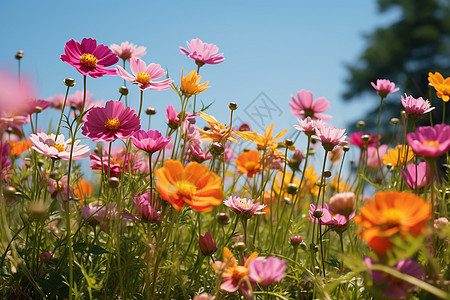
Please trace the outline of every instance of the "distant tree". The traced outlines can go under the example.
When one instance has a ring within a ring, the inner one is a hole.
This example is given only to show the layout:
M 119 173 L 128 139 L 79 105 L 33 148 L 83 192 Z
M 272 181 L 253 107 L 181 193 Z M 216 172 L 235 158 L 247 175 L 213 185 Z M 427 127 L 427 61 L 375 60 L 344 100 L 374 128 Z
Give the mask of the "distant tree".
M 374 93 L 374 100 L 377 96 L 370 84 L 379 78 L 394 81 L 401 91 L 416 98 L 421 97 L 428 100 L 428 72 L 439 72 L 445 77 L 450 77 L 450 0 L 377 0 L 380 13 L 395 10 L 399 12 L 399 19 L 393 23 L 377 29 L 372 33 L 365 36 L 368 46 L 356 62 L 346 66 L 349 73 L 346 83 L 346 89 L 342 96 L 346 100 L 354 99 L 368 92 Z M 388 121 L 392 117 L 398 117 L 401 106 L 400 100 L 390 102 L 382 108 L 384 121 Z M 433 106 L 437 107 L 432 116 L 441 122 L 442 100 L 436 98 L 435 92 L 433 90 Z M 376 115 L 378 107 L 374 103 L 374 109 L 365 120 L 369 128 L 373 129 L 376 124 Z M 401 94 L 398 92 L 394 95 L 399 99 Z

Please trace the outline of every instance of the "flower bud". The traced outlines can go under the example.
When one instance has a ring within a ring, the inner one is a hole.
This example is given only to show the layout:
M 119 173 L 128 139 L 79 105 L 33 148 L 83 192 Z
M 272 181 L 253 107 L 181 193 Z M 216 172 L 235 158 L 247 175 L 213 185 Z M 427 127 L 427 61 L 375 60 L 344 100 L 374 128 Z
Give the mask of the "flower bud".
M 397 118 L 392 118 L 390 121 L 390 123 L 395 125 L 399 123 L 399 119 Z
M 352 192 L 342 192 L 344 193 L 339 193 L 330 198 L 328 206 L 329 210 L 335 214 L 338 214 L 343 215 L 347 217 L 355 210 L 355 194 Z
M 447 218 L 445 217 L 440 217 L 442 218 L 435 219 L 433 223 L 433 227 L 436 229 L 438 229 L 449 225 L 449 222 Z
M 323 175 L 326 179 L 327 178 L 331 177 L 332 174 L 331 171 L 324 171 Z
M 220 155 L 224 153 L 224 147 L 221 143 L 215 142 L 210 145 L 210 150 L 212 155 L 216 156 Z
M 149 115 L 155 115 L 156 113 L 156 109 L 152 107 L 148 107 L 146 110 L 146 114 Z
M 285 142 L 286 146 L 289 147 L 293 146 L 294 144 L 294 142 L 290 139 L 286 139 Z
M 18 61 L 19 60 L 23 58 L 24 56 L 24 52 L 23 50 L 19 50 L 16 54 L 15 57 Z
M 66 86 L 69 87 L 73 87 L 76 83 L 74 79 L 72 78 L 65 78 L 63 81 Z
M 350 149 L 351 148 L 347 145 L 343 146 L 342 148 L 344 152 L 348 152 Z
M 249 125 L 247 123 L 243 123 L 243 125 L 242 123 L 238 130 L 241 131 L 249 131 L 251 130 Z
M 238 242 L 233 245 L 233 249 L 237 251 L 238 252 L 243 252 L 246 248 L 246 246 L 244 242 Z
M 226 213 L 219 213 L 216 217 L 218 222 L 220 223 L 218 224 L 224 225 L 228 224 L 230 219 L 229 215 Z
M 361 139 L 365 142 L 369 142 L 371 138 L 371 136 L 366 134 L 365 134 L 361 136 Z
M 38 202 L 31 202 L 28 206 L 28 212 L 32 218 L 39 220 L 45 220 L 48 216 L 48 205 L 41 201 L 36 201 Z
M 294 246 L 299 244 L 303 242 L 302 236 L 291 236 L 289 239 L 290 244 Z
M 125 86 L 121 86 L 118 90 L 120 94 L 124 95 L 124 96 L 128 95 L 129 91 L 127 87 Z
M 294 183 L 289 183 L 286 188 L 286 192 L 291 195 L 293 195 L 297 193 L 298 189 L 298 185 Z
M 111 177 L 108 179 L 108 183 L 111 188 L 116 188 L 120 186 L 120 180 L 116 177 Z
M 317 247 L 314 243 L 310 243 L 310 250 L 316 252 L 318 251 L 318 245 Z
M 232 102 L 230 102 L 229 105 L 229 109 L 233 111 L 237 109 L 238 107 L 238 105 L 236 103 Z
M 299 167 L 304 158 L 304 156 L 301 150 L 295 150 L 292 156 L 291 155 L 291 160 L 288 160 L 288 164 L 290 168 L 294 171 L 298 171 L 299 169 Z
M 323 211 L 319 210 L 317 210 L 313 212 L 313 216 L 316 218 L 320 219 L 323 215 Z
M 54 254 L 51 251 L 48 250 L 44 251 L 37 256 L 43 261 L 49 261 L 54 258 Z
M 17 195 L 17 191 L 14 187 L 10 186 L 7 186 L 3 188 L 3 196 L 6 198 L 12 198 L 16 196 Z
M 285 198 L 283 199 L 285 204 L 287 205 L 291 205 L 292 203 L 292 202 L 291 198 L 287 197 L 283 197 Z
M 210 256 L 217 250 L 215 242 L 212 236 L 209 232 L 207 232 L 203 235 L 205 236 L 200 235 L 199 240 L 199 246 L 201 251 L 203 255 L 208 256 Z
M 364 128 L 366 124 L 365 121 L 359 121 L 357 122 L 357 126 L 359 129 L 363 129 Z

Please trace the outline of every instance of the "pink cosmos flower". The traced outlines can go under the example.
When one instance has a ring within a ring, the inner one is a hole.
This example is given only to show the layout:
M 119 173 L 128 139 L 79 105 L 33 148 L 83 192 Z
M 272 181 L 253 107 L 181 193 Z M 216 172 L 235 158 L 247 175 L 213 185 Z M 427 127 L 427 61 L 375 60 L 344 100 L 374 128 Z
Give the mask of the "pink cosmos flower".
M 400 89 L 399 88 L 395 88 L 395 83 L 390 81 L 391 80 L 383 79 L 377 79 L 377 81 L 376 86 L 372 81 L 371 84 L 380 96 L 381 97 L 385 98 L 388 94 L 396 92 Z
M 429 112 L 435 109 L 435 107 L 431 107 L 430 101 L 426 100 L 424 100 L 421 96 L 417 99 L 411 96 L 407 96 L 405 93 L 405 97 L 401 96 L 401 101 L 405 109 L 407 116 L 416 120 L 420 119 L 420 117 L 424 114 Z
M 373 169 L 377 169 L 379 166 L 379 161 L 376 147 L 369 147 L 367 150 L 367 159 L 366 163 L 369 168 Z M 382 159 L 385 154 L 386 154 L 388 147 L 387 145 L 383 144 L 378 147 L 378 151 L 382 166 L 383 166 Z M 363 155 L 365 155 L 364 152 Z
M 57 181 L 48 177 L 47 180 L 47 184 L 48 182 L 47 188 L 52 198 L 56 199 L 61 203 L 64 208 L 65 206 L 65 200 L 67 199 L 67 195 L 69 192 L 69 200 L 75 196 L 74 193 L 74 189 L 73 187 L 68 185 L 67 182 L 67 175 L 63 175 L 59 181 Z
M 78 90 L 68 97 L 66 103 L 66 107 L 70 107 L 79 111 L 81 111 L 83 107 L 82 108 L 83 104 L 84 93 L 82 90 Z M 101 99 L 100 101 L 94 100 L 94 96 L 88 91 L 86 91 L 85 107 L 84 112 L 93 107 L 99 107 L 103 105 L 103 101 Z
M 179 117 L 179 113 L 172 104 L 171 104 L 167 106 L 166 111 L 166 117 L 168 121 L 168 126 L 172 129 L 176 129 L 179 125 L 180 120 Z M 187 112 L 184 120 L 189 122 L 191 124 L 195 124 L 195 118 L 199 116 L 199 114 L 194 114 Z
M 31 134 L 30 139 L 33 145 L 33 149 L 42 154 L 50 158 L 68 160 L 70 159 L 71 146 L 71 138 L 66 141 L 63 134 L 57 136 L 54 134 L 47 135 L 47 134 L 43 132 L 39 132 L 36 134 Z M 79 160 L 89 156 L 89 147 L 86 145 L 79 145 L 80 140 L 75 140 L 74 147 L 72 155 L 72 160 Z
M 264 287 L 268 286 L 283 279 L 286 275 L 285 271 L 287 267 L 286 261 L 275 257 L 270 257 L 266 258 L 262 257 L 258 257 L 250 261 L 248 268 L 249 273 L 248 275 L 250 280 L 258 283 Z
M 158 64 L 152 63 L 147 66 L 145 62 L 138 58 L 130 58 L 130 66 L 133 76 L 120 66 L 116 66 L 117 73 L 124 79 L 130 82 L 137 83 L 139 88 L 143 91 L 148 89 L 157 90 L 161 90 L 170 89 L 170 84 L 174 81 L 170 78 L 160 81 L 153 81 L 158 79 L 166 74 L 163 68 Z
M 421 188 L 427 187 L 431 184 L 432 180 L 431 170 L 429 165 L 425 162 L 420 162 L 417 166 L 412 163 L 407 165 L 406 172 L 402 169 L 401 172 L 402 176 L 406 183 L 411 189 L 415 190 L 416 186 L 420 189 Z M 417 173 L 416 171 L 417 168 Z
M 257 201 L 255 204 L 253 199 L 240 198 L 240 197 L 233 196 L 229 196 L 228 199 L 224 200 L 224 205 L 229 207 L 230 209 L 243 218 L 247 219 L 256 214 L 264 214 L 266 213 L 262 211 L 266 206 L 267 205 L 260 205 Z
M 59 94 L 57 95 L 51 96 L 45 99 L 49 102 L 49 106 L 52 108 L 57 109 L 61 109 L 64 103 L 65 96 L 63 94 Z
M 330 108 L 329 102 L 323 97 L 317 98 L 314 102 L 313 96 L 311 91 L 306 90 L 302 89 L 301 91 L 297 92 L 297 98 L 291 95 L 292 102 L 288 102 L 291 107 L 291 111 L 292 115 L 297 116 L 301 118 L 311 117 L 313 119 L 327 120 L 332 118 L 331 116 L 326 114 L 321 114 Z
M 300 125 L 294 125 L 294 128 L 300 131 L 303 131 L 307 136 L 311 136 L 315 134 L 315 131 L 317 127 L 322 127 L 325 123 L 321 120 L 314 120 L 309 117 L 309 116 L 302 120 L 298 119 L 297 120 Z
M 444 154 L 450 150 L 450 125 L 442 124 L 438 124 L 433 127 L 427 126 L 418 127 L 415 132 L 407 133 L 407 139 L 408 145 L 412 148 L 413 152 L 418 155 L 422 155 L 428 158 L 435 158 L 440 156 Z
M 383 291 L 386 296 L 390 298 L 397 298 L 405 299 L 410 291 L 417 289 L 417 287 L 405 281 L 399 279 L 381 271 L 377 271 L 368 269 L 368 273 L 372 276 L 373 283 L 381 284 L 384 288 L 383 287 Z M 422 280 L 424 279 L 424 271 L 423 267 L 416 262 L 412 260 L 406 259 L 402 259 L 393 267 L 400 272 Z M 364 263 L 370 268 L 373 264 L 373 260 L 368 257 L 364 259 Z
M 212 158 L 212 154 L 210 152 L 206 152 L 202 149 L 200 145 L 196 143 L 192 143 L 189 148 L 188 153 L 191 154 L 191 160 L 196 162 L 201 163 Z
M 160 216 L 158 212 L 153 208 L 150 202 L 150 198 L 152 194 L 153 193 L 143 193 L 143 194 L 137 197 L 133 197 L 133 200 L 138 209 L 138 213 L 141 217 L 143 221 L 152 223 L 155 222 L 160 222 Z
M 341 192 L 343 193 L 338 193 L 331 197 L 329 201 L 329 206 L 328 206 L 330 213 L 335 214 L 339 214 L 347 217 L 351 215 L 355 210 L 356 197 L 354 193 L 352 192 Z
M 9 73 L 4 70 L 0 70 L 0 116 L 3 111 L 7 111 L 16 110 L 24 105 L 27 100 L 35 98 L 34 97 L 33 87 L 30 81 L 25 78 L 21 78 L 20 86 L 17 79 L 17 75 Z
M 335 147 L 339 145 L 344 145 L 347 143 L 346 140 L 345 129 L 339 129 L 326 124 L 321 125 L 323 126 L 317 127 L 316 128 L 316 136 L 321 140 L 323 148 L 327 151 L 331 151 Z
M 153 153 L 161 150 L 166 147 L 169 142 L 170 142 L 171 136 L 167 137 L 163 137 L 159 131 L 155 130 L 150 130 L 146 132 L 144 130 L 140 130 L 135 132 L 133 136 L 130 136 L 134 146 L 149 153 Z
M 146 47 L 142 46 L 137 47 L 139 46 L 133 44 L 126 41 L 127 42 L 123 42 L 119 45 L 115 44 L 110 45 L 109 49 L 110 48 L 114 54 L 115 54 L 120 58 L 124 60 L 128 60 L 133 57 L 138 58 L 145 55 L 146 53 Z
M 30 118 L 30 114 L 23 110 L 23 107 L 22 109 L 6 110 L 0 110 L 0 125 L 4 126 L 5 127 L 12 125 L 23 125 L 29 123 L 31 119 Z
M 225 59 L 222 53 L 218 54 L 219 49 L 216 45 L 212 44 L 203 43 L 200 39 L 192 39 L 190 43 L 186 41 L 188 49 L 188 51 L 182 47 L 179 48 L 181 52 L 185 55 L 195 60 L 196 63 L 201 66 L 205 64 L 217 64 L 223 62 Z
M 123 147 L 113 147 L 111 151 L 110 168 L 111 177 L 119 177 L 122 172 L 123 165 L 125 160 L 125 170 L 130 169 L 132 172 L 141 168 L 143 163 L 137 159 L 137 155 L 133 155 L 132 153 L 128 153 L 125 159 L 125 150 Z M 90 157 L 91 169 L 96 170 L 101 170 L 103 166 L 103 172 L 108 175 L 108 151 L 104 150 L 102 158 L 95 152 L 91 153 Z
M 317 210 L 314 204 L 310 204 L 310 208 L 309 212 L 310 218 L 312 222 L 319 223 L 319 215 L 322 222 L 322 224 L 324 224 L 323 220 L 329 220 L 333 217 L 331 217 L 331 213 L 328 208 L 328 205 L 325 203 L 323 207 L 320 205 L 317 206 Z
M 85 117 L 85 122 L 82 130 L 82 134 L 90 138 L 94 141 L 104 141 L 109 142 L 118 139 L 126 139 L 134 134 L 141 127 L 140 123 L 140 119 L 135 112 L 135 110 L 128 107 L 124 107 L 123 103 L 119 101 L 108 101 L 104 107 L 95 107 L 90 110 Z
M 49 105 L 49 102 L 45 100 L 39 99 L 41 100 L 35 99 L 31 99 L 25 102 L 24 112 L 29 113 L 27 114 L 32 114 L 36 112 L 36 108 L 38 108 L 38 106 L 41 110 L 42 111 L 46 109 Z
M 209 295 L 209 294 L 205 292 L 199 295 L 195 295 L 193 299 L 194 300 L 215 300 L 215 296 Z
M 96 39 L 86 38 L 82 40 L 81 44 L 73 39 L 67 42 L 65 46 L 65 54 L 61 55 L 61 60 L 76 68 L 79 72 L 85 76 L 89 75 L 94 78 L 102 77 L 104 75 L 117 75 L 115 69 L 107 69 L 105 68 L 117 63 L 119 59 L 108 47 L 102 44 L 97 45 Z
M 83 210 L 83 217 L 88 220 L 90 225 L 94 227 L 97 225 L 100 225 L 100 228 L 106 232 L 108 231 L 108 226 L 112 217 L 114 218 L 118 216 L 118 214 L 115 208 L 112 203 L 104 204 L 100 201 L 94 201 L 85 206 Z
M 352 132 L 350 136 L 350 143 L 357 146 L 361 148 L 365 148 L 366 146 L 371 147 L 375 146 L 378 140 L 379 141 L 381 136 L 377 135 L 373 135 L 369 133 L 364 133 L 360 131 L 358 132 Z M 362 135 L 366 135 L 370 137 L 369 138 L 368 142 L 362 140 Z

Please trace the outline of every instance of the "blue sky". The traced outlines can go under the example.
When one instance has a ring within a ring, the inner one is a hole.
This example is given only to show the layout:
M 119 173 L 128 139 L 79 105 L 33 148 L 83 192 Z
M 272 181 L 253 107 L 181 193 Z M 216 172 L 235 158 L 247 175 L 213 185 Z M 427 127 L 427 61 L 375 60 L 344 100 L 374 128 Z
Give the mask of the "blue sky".
M 296 118 L 290 114 L 290 95 L 302 89 L 311 90 L 315 98 L 324 97 L 330 101 L 331 108 L 327 113 L 333 115 L 332 124 L 342 128 L 364 116 L 364 112 L 379 103 L 376 94 L 371 98 L 344 104 L 341 99 L 346 73 L 344 64 L 355 61 L 364 48 L 363 34 L 369 33 L 378 26 L 389 24 L 396 15 L 379 15 L 375 1 L 242 1 L 34 1 L 25 0 L 20 2 L 4 1 L 0 6 L 3 13 L 0 22 L 2 41 L 0 49 L 0 67 L 16 71 L 17 61 L 13 58 L 17 50 L 23 50 L 22 70 L 35 81 L 38 96 L 43 98 L 66 92 L 62 80 L 66 77 L 73 77 L 78 83 L 74 90 L 82 88 L 82 76 L 73 68 L 60 60 L 66 42 L 71 39 L 79 41 L 85 37 L 90 37 L 105 45 L 127 41 L 147 47 L 147 55 L 141 58 L 148 63 L 155 62 L 168 69 L 171 77 L 179 84 L 182 67 L 187 72 L 196 68 L 193 61 L 180 53 L 178 48 L 195 37 L 217 45 L 227 60 L 217 65 L 207 65 L 201 69 L 202 81 L 209 80 L 211 87 L 197 98 L 205 103 L 215 102 L 208 112 L 224 123 L 228 123 L 229 117 L 228 104 L 231 100 L 239 105 L 236 115 L 239 119 L 249 122 L 256 131 L 261 131 L 261 123 L 275 122 L 275 132 L 288 127 L 290 133 L 295 131 L 292 126 L 297 123 Z M 151 106 L 156 108 L 157 114 L 152 120 L 152 129 L 163 129 L 165 125 L 165 107 L 172 102 L 179 109 L 179 101 L 173 90 L 161 91 L 145 91 L 144 107 Z M 87 87 L 97 99 L 110 100 L 119 98 L 117 90 L 124 82 L 119 76 L 105 76 L 98 79 L 89 78 Z M 251 110 L 262 103 L 258 97 L 262 92 L 278 108 L 277 112 L 259 119 L 260 124 L 251 118 Z M 133 107 L 137 109 L 139 92 L 136 86 L 130 86 L 129 101 Z

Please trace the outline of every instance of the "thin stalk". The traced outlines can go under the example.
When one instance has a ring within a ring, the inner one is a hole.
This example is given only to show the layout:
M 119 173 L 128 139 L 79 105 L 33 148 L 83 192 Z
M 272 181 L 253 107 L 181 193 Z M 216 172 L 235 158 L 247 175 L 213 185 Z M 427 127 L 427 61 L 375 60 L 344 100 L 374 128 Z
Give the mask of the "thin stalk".
M 139 108 L 138 117 L 140 118 L 141 113 L 142 109 L 143 101 L 143 95 L 144 91 L 142 89 L 140 92 L 140 104 Z

